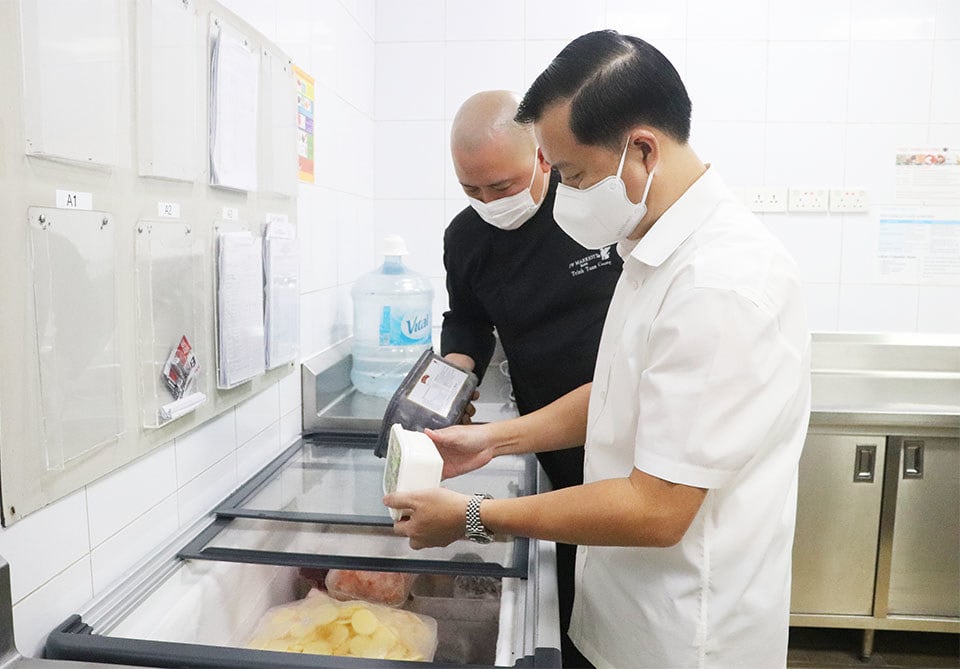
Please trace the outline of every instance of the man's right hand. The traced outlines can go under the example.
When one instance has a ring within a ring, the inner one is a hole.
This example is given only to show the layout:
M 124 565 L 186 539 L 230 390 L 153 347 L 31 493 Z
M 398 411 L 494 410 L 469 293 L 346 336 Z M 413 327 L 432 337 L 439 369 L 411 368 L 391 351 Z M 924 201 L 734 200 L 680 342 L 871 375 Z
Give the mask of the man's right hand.
M 494 446 L 488 434 L 489 426 L 485 424 L 479 425 L 456 425 L 437 430 L 426 429 L 424 432 L 432 439 L 444 461 L 442 477 L 446 479 L 476 470 L 489 462 L 494 457 Z

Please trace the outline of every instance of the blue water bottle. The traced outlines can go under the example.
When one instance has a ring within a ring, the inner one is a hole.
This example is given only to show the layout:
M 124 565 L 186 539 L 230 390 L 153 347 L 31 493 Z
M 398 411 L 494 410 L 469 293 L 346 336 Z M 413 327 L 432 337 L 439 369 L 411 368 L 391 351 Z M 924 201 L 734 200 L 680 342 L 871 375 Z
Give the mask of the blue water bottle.
M 352 351 L 353 361 L 350 380 L 361 393 L 390 398 L 424 349 L 432 346 L 431 323 L 433 295 L 433 286 L 429 279 L 405 267 L 401 259 L 407 252 L 406 244 L 400 236 L 392 235 L 383 239 L 384 261 L 379 268 L 359 278 L 352 289 L 354 309 L 354 337 Z

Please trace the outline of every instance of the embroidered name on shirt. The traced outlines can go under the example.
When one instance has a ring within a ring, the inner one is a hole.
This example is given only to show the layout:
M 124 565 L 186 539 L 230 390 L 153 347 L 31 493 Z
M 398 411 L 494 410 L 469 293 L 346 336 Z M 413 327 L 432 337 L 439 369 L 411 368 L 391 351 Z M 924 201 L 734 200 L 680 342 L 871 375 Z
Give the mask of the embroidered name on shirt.
M 614 245 L 601 248 L 587 256 L 569 263 L 568 267 L 572 276 L 578 276 L 612 264 L 611 255 Z

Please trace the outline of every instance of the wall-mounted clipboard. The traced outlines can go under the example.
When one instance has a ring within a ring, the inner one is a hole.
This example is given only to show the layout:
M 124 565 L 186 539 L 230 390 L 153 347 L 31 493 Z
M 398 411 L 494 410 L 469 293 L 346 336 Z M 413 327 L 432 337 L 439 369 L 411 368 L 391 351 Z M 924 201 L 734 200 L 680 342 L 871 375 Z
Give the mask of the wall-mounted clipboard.
M 238 225 L 219 224 L 216 239 L 217 368 L 217 387 L 223 389 L 232 388 L 265 372 L 263 310 L 264 301 L 263 282 L 262 238 Z
M 110 213 L 30 207 L 29 211 L 30 271 L 36 325 L 42 411 L 41 440 L 48 470 L 61 469 L 66 463 L 95 449 L 116 441 L 122 430 L 122 383 L 117 331 L 116 250 L 116 225 Z
M 199 150 L 201 106 L 199 75 L 202 71 L 197 56 L 197 49 L 200 26 L 194 0 L 137 0 L 137 64 L 136 91 L 138 166 L 139 175 L 187 181 L 192 181 L 200 175 L 202 158 Z
M 127 24 L 130 4 L 124 0 L 101 0 L 97 2 L 59 2 L 55 0 L 33 0 L 21 2 L 22 24 L 25 151 L 29 155 L 66 159 L 92 165 L 116 166 L 121 163 L 124 135 L 129 127 L 130 91 L 129 74 L 131 58 Z
M 215 365 L 207 344 L 209 337 L 209 319 L 201 292 L 196 289 L 202 285 L 206 263 L 203 240 L 188 222 L 167 222 L 141 219 L 137 224 L 136 248 L 138 350 L 138 372 L 140 379 L 140 404 L 143 428 L 158 428 L 195 410 L 206 401 L 208 371 Z M 194 364 L 179 364 L 179 353 Z

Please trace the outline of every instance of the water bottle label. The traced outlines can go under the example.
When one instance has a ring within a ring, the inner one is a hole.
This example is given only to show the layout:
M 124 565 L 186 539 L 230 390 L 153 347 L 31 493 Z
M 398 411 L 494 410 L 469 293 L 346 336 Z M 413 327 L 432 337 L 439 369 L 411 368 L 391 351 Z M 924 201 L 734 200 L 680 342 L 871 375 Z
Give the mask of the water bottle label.
M 429 344 L 431 340 L 431 316 L 429 311 L 409 310 L 405 311 L 394 309 L 387 305 L 382 308 L 379 332 L 379 345 L 384 346 L 400 346 Z

